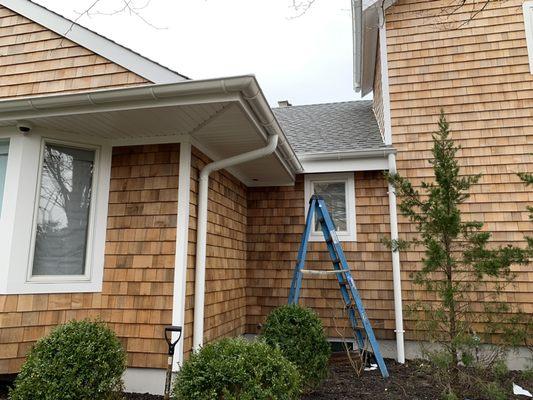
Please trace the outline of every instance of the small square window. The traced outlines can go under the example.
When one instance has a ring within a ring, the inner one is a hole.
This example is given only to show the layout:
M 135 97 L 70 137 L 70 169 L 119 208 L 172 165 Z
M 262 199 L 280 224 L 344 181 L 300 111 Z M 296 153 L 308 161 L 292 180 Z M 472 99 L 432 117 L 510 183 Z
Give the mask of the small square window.
M 336 232 L 340 241 L 356 241 L 355 210 L 355 196 L 354 173 L 341 173 L 339 174 L 314 174 L 305 176 L 305 186 L 306 212 L 308 212 L 309 200 L 313 194 L 319 195 L 324 199 L 330 215 L 336 228 Z M 310 241 L 320 241 L 324 240 L 318 221 L 314 220 L 314 228 L 310 235 Z
M 46 276 L 84 276 L 87 272 L 86 268 L 89 238 L 90 217 L 93 192 L 93 175 L 96 155 L 96 151 L 50 143 L 45 143 L 40 181 L 40 187 L 37 207 L 34 250 L 31 277 Z

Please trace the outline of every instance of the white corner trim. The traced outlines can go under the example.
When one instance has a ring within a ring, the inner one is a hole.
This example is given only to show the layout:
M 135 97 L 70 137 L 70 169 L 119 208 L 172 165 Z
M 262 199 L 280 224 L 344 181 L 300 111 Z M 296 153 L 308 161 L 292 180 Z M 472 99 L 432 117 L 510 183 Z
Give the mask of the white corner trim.
M 154 83 L 172 83 L 187 80 L 185 77 L 159 64 L 144 57 L 139 54 L 100 35 L 36 3 L 26 0 L 0 0 L 0 4 L 13 11 L 45 27 L 70 40 L 121 66 L 134 73 Z
M 533 74 L 533 0 L 523 2 L 523 10 L 525 29 L 526 39 L 528 52 L 530 71 L 531 74 Z
M 388 60 L 386 24 L 385 18 L 381 13 L 380 18 L 379 41 L 381 72 L 382 99 L 384 126 L 384 141 L 386 145 L 392 145 L 391 107 L 390 104 L 390 94 L 388 70 Z
M 307 216 L 309 205 L 309 200 L 314 192 L 313 187 L 313 182 L 345 182 L 346 194 L 347 231 L 337 231 L 337 235 L 340 241 L 356 241 L 356 222 L 355 175 L 353 171 L 348 173 L 311 174 L 306 174 L 304 178 L 305 212 L 305 216 Z M 322 232 L 316 232 L 313 227 L 310 233 L 309 240 L 312 241 L 324 241 Z
M 173 361 L 173 371 L 177 371 L 184 360 L 183 344 L 185 336 L 185 313 L 186 283 L 188 251 L 188 240 L 190 205 L 190 188 L 191 166 L 191 143 L 183 140 L 180 144 L 179 170 L 178 205 L 177 215 L 176 242 L 173 297 L 172 324 L 178 326 L 182 326 L 182 336 L 177 346 Z M 173 340 L 178 339 L 174 335 Z
M 98 146 L 99 156 L 94 175 L 96 191 L 92 200 L 94 207 L 91 217 L 90 251 L 87 268 L 88 274 L 83 281 L 79 277 L 29 280 L 28 276 L 33 251 L 32 247 L 34 232 L 34 219 L 36 203 L 38 200 L 40 168 L 43 136 L 35 132 L 26 136 L 20 135 L 14 127 L 11 135 L 1 134 L 10 138 L 10 145 L 6 177 L 4 204 L 0 229 L 0 278 L 0 294 L 74 293 L 81 292 L 100 292 L 102 288 L 109 191 L 109 186 L 111 167 L 111 147 L 106 145 Z M 76 143 L 80 147 L 95 146 L 87 143 Z M 44 136 L 47 139 L 59 139 L 52 137 Z M 72 140 L 66 144 L 72 144 Z

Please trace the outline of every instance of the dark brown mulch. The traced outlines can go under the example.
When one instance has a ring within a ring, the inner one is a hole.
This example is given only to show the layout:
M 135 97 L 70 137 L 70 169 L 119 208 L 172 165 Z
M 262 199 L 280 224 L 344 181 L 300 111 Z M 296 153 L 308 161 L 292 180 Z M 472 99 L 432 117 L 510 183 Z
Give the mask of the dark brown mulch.
M 149 394 L 131 393 L 125 393 L 125 396 L 126 400 L 160 400 L 164 398 L 161 396 L 153 395 Z
M 329 376 L 319 389 L 304 396 L 301 400 L 338 400 L 367 399 L 378 400 L 385 399 L 389 400 L 400 399 L 422 400 L 439 399 L 439 392 L 432 383 L 431 377 L 418 372 L 417 368 L 413 364 L 409 363 L 402 365 L 390 360 L 386 360 L 387 367 L 390 375 L 389 379 L 383 379 L 379 370 L 365 371 L 358 377 L 346 357 L 332 357 Z

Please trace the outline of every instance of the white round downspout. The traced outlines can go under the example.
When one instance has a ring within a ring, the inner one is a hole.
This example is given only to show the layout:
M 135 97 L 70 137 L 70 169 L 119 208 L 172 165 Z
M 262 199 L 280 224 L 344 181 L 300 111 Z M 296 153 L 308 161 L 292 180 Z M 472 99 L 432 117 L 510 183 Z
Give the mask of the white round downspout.
M 267 145 L 261 148 L 225 159 L 213 162 L 205 166 L 201 171 L 199 179 L 198 205 L 197 226 L 196 257 L 195 280 L 194 305 L 193 336 L 193 350 L 197 350 L 203 345 L 204 323 L 205 290 L 206 256 L 207 223 L 208 203 L 208 194 L 209 174 L 214 171 L 257 159 L 273 153 L 276 149 L 278 141 L 278 134 L 269 136 Z
M 393 289 L 394 297 L 395 321 L 396 344 L 397 350 L 397 361 L 402 364 L 405 363 L 404 338 L 403 315 L 400 264 L 400 255 L 398 249 L 393 248 L 392 251 Z M 398 241 L 399 237 L 398 233 L 397 202 L 395 189 L 393 185 L 389 183 L 388 187 L 390 220 L 391 240 L 393 243 Z M 396 159 L 395 154 L 388 154 L 389 173 L 394 174 L 396 173 Z
M 387 39 L 386 22 L 385 15 L 380 13 L 379 41 L 382 87 L 383 121 L 384 119 L 384 143 L 391 146 L 393 142 L 392 137 L 391 112 L 389 84 L 388 67 Z M 401 289 L 400 257 L 399 250 L 393 248 L 391 255 L 392 259 L 395 324 L 396 343 L 397 361 L 402 364 L 405 363 L 403 314 L 402 294 Z M 398 232 L 397 201 L 395 189 L 390 183 L 388 187 L 391 240 L 393 243 L 399 239 Z M 389 173 L 393 174 L 397 172 L 396 165 L 396 155 L 392 153 L 388 155 L 388 165 Z

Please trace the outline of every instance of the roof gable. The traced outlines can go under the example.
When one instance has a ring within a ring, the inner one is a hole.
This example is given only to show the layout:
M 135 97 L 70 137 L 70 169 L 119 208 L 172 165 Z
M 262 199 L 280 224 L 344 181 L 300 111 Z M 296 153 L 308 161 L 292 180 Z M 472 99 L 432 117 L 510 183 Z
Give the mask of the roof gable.
M 83 47 L 137 75 L 152 83 L 172 83 L 186 80 L 186 77 L 159 64 L 137 53 L 62 16 L 40 5 L 28 0 L 0 0 L 1 5 L 30 20 Z

